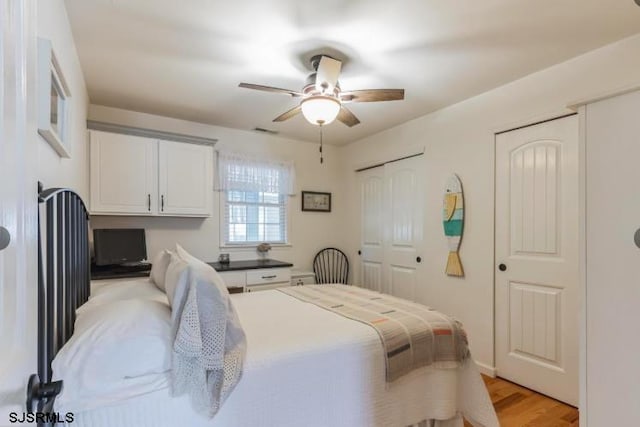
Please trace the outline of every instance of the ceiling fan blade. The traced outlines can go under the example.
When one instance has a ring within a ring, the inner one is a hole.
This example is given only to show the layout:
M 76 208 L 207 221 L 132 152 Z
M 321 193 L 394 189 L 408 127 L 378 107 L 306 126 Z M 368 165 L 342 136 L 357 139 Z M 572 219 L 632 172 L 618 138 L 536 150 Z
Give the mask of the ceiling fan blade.
M 274 119 L 273 122 L 281 122 L 289 119 L 300 113 L 301 113 L 301 106 L 299 105 L 287 111 Z
M 342 92 L 340 95 L 342 102 L 374 102 L 385 101 L 404 100 L 404 89 L 370 89 L 368 90 L 359 90 Z
M 346 107 L 342 106 L 337 117 L 337 121 L 338 120 L 346 125 L 350 127 L 352 127 L 360 123 L 359 119 L 349 110 Z
M 341 69 L 342 62 L 327 56 L 322 56 L 320 60 L 317 68 L 316 81 L 315 85 L 317 90 L 322 93 L 332 93 L 337 84 Z
M 293 97 L 300 97 L 304 95 L 299 92 L 291 90 L 268 86 L 254 84 L 246 83 L 239 83 L 239 87 L 257 90 L 276 93 L 282 93 L 287 94 Z

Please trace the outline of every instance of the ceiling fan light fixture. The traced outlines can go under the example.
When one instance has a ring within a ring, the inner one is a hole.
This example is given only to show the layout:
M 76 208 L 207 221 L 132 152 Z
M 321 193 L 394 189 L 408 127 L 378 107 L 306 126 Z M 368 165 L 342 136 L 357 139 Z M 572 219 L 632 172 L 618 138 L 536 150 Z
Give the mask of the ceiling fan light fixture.
M 335 98 L 330 96 L 316 95 L 303 100 L 300 105 L 304 116 L 306 120 L 315 125 L 325 125 L 329 124 L 335 120 L 340 110 L 341 106 L 340 102 Z

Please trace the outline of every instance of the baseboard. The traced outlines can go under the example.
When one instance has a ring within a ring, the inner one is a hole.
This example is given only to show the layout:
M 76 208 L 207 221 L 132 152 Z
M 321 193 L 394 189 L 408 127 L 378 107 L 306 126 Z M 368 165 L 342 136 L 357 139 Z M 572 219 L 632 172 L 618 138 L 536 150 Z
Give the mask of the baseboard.
M 477 361 L 475 362 L 481 374 L 483 374 L 492 378 L 496 378 L 496 368 L 491 366 L 486 365 Z

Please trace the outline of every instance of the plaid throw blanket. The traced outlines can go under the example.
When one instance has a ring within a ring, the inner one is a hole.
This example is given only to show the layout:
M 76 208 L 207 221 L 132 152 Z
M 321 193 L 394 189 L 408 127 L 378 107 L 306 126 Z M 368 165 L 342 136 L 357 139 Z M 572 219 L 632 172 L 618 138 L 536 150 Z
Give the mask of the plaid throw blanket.
M 431 365 L 441 368 L 455 368 L 461 365 L 469 355 L 467 338 L 461 323 L 426 306 L 361 288 L 336 284 L 334 285 L 308 285 L 297 287 L 278 288 L 281 292 L 368 325 L 375 329 L 379 335 L 384 349 L 386 368 L 386 381 L 391 382 L 410 372 L 414 369 Z

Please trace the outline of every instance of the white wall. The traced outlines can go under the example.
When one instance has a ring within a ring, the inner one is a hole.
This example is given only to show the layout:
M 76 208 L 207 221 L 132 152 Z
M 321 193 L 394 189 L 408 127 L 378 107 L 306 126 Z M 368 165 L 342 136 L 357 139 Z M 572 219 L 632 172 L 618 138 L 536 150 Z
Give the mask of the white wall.
M 357 200 L 359 192 L 354 168 L 386 158 L 393 158 L 405 153 L 408 146 L 425 145 L 423 180 L 427 207 L 424 219 L 425 243 L 420 273 L 424 280 L 419 291 L 420 301 L 458 318 L 464 323 L 469 334 L 472 353 L 480 364 L 490 367 L 494 365 L 493 315 L 494 301 L 494 133 L 500 131 L 567 113 L 566 105 L 574 100 L 640 82 L 640 34 L 528 76 L 491 91 L 353 143 L 341 149 L 341 155 L 345 158 L 346 200 Z M 465 192 L 465 231 L 460 252 L 466 275 L 464 279 L 449 277 L 444 274 L 448 250 L 441 223 L 441 196 L 447 176 L 454 172 L 460 176 Z M 357 259 L 360 224 L 358 210 L 347 210 L 346 218 L 350 258 Z
M 324 164 L 319 163 L 318 144 L 298 141 L 275 136 L 208 125 L 91 104 L 89 111 L 89 119 L 99 121 L 219 139 L 215 149 L 224 149 L 262 154 L 266 157 L 294 160 L 296 168 L 296 196 L 290 199 L 290 239 L 291 247 L 275 248 L 269 254 L 270 258 L 292 262 L 298 268 L 310 268 L 313 257 L 318 250 L 327 246 L 340 246 L 344 243 L 343 220 L 346 210 L 341 198 L 342 180 L 340 176 L 343 169 L 336 147 L 326 146 Z M 141 227 L 147 230 L 147 244 L 150 257 L 163 248 L 173 247 L 177 241 L 195 255 L 207 261 L 215 261 L 221 251 L 219 247 L 219 195 L 215 193 L 214 216 L 206 219 L 182 218 L 161 218 L 92 216 L 91 223 L 93 228 L 124 227 Z M 333 193 L 333 208 L 331 213 L 301 212 L 300 190 L 323 191 Z M 232 260 L 258 258 L 255 250 L 225 249 L 221 252 L 230 252 Z
M 39 37 L 51 40 L 53 49 L 58 60 L 71 94 L 70 103 L 68 143 L 71 159 L 60 158 L 50 145 L 41 137 L 39 137 L 38 152 L 38 179 L 44 184 L 45 188 L 58 187 L 68 187 L 78 192 L 83 199 L 88 200 L 89 186 L 88 171 L 88 154 L 86 134 L 86 118 L 89 102 L 87 91 L 66 11 L 63 0 L 38 0 L 37 5 L 37 32 Z

